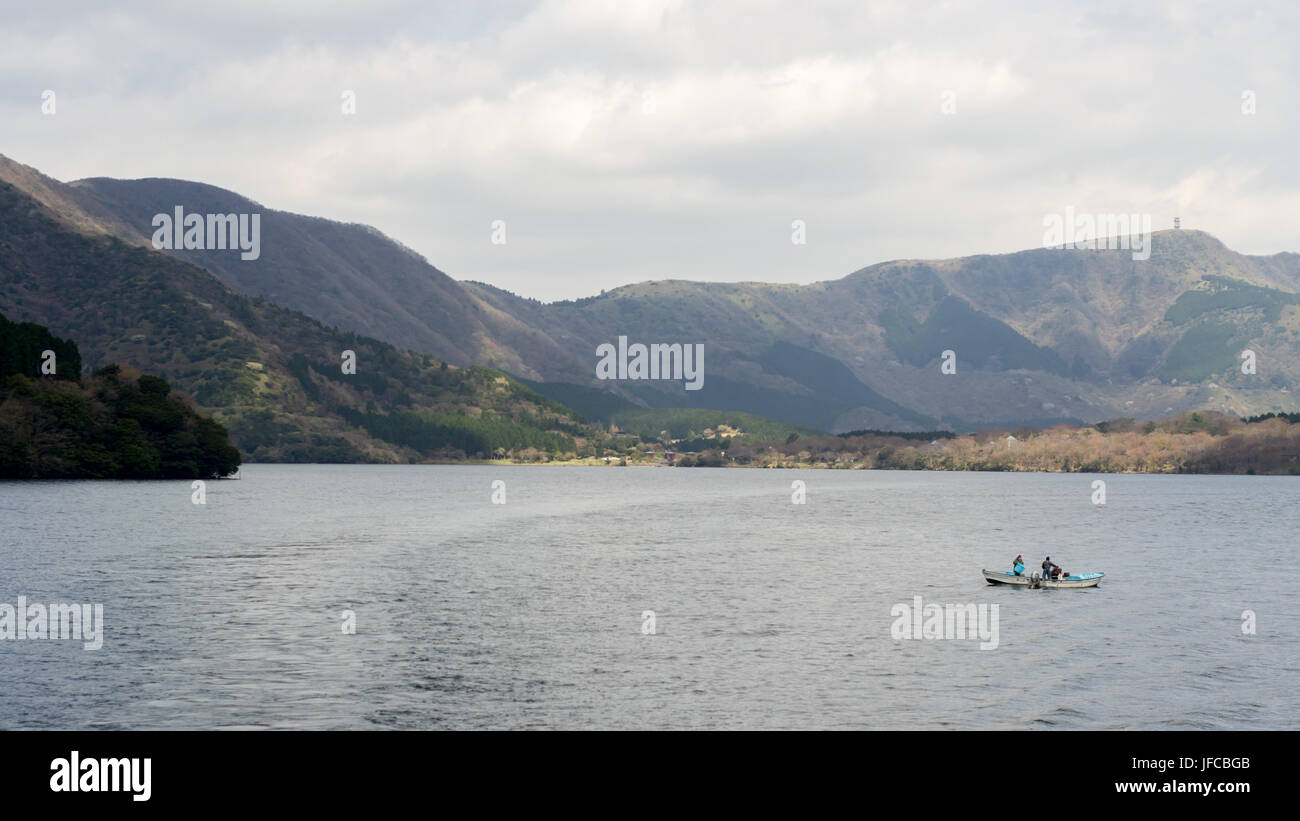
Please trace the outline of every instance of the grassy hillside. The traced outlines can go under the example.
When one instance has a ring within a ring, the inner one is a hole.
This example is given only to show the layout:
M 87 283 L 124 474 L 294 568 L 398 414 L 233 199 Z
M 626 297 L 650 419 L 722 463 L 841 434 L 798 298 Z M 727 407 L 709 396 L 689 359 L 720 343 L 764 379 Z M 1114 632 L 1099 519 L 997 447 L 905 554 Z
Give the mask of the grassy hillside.
M 483 435 L 498 425 L 529 431 L 519 444 L 559 455 L 582 449 L 593 433 L 571 411 L 498 372 L 484 368 L 461 368 L 360 335 L 342 332 L 263 300 L 236 294 L 202 268 L 110 236 L 80 233 L 12 186 L 0 182 L 0 311 L 18 320 L 38 322 L 60 335 L 77 339 L 90 367 L 120 362 L 160 376 L 187 393 L 229 428 L 235 441 L 251 460 L 320 461 L 401 461 L 490 457 L 498 447 L 515 450 L 514 441 Z M 418 438 L 407 434 L 409 414 L 437 415 L 439 422 Z M 344 351 L 355 353 L 356 374 L 342 373 Z
M 959 351 L 963 365 L 977 369 L 1027 369 L 1065 375 L 1067 368 L 1061 357 L 1054 351 L 1037 346 L 1004 323 L 972 308 L 970 304 L 959 298 L 946 296 L 922 323 L 904 310 L 890 309 L 881 313 L 880 324 L 885 332 L 885 344 L 904 362 L 919 367 L 938 361 L 943 350 Z
M 633 408 L 614 413 L 611 422 L 622 431 L 633 433 L 643 439 L 666 443 L 684 442 L 700 445 L 696 449 L 705 446 L 697 440 L 766 441 L 817 434 L 817 431 L 736 411 L 722 411 L 706 409 L 667 409 Z
M 588 421 L 608 424 L 614 414 L 620 411 L 635 409 L 640 407 L 610 391 L 564 382 L 543 382 L 520 379 L 521 382 L 539 393 L 572 409 Z
M 670 384 L 629 383 L 619 386 L 649 405 L 735 408 L 812 427 L 926 430 L 938 420 L 964 430 L 995 422 L 1065 419 L 1097 420 L 1130 413 L 1153 419 L 1181 409 L 1212 408 L 1240 414 L 1300 409 L 1300 296 L 1300 258 L 1291 253 L 1259 258 L 1237 254 L 1203 231 L 1157 231 L 1149 261 L 1134 260 L 1126 251 L 1046 249 L 936 261 L 895 261 L 872 266 L 841 279 L 801 286 L 754 283 L 648 282 L 585 299 L 540 306 L 486 285 L 466 284 L 482 300 L 521 317 L 583 353 L 622 334 L 639 341 L 690 340 L 704 343 L 707 353 L 705 389 L 691 395 Z M 1233 362 L 1247 342 L 1268 365 L 1252 380 L 1234 375 Z M 579 373 L 564 372 L 562 359 L 546 378 L 585 383 L 590 380 L 590 363 Z M 957 353 L 958 374 L 948 379 L 939 374 L 938 355 L 949 348 Z M 772 350 L 808 351 L 799 367 L 785 367 Z M 1208 328 L 1183 336 L 1204 321 L 1232 324 L 1231 335 Z M 837 363 L 841 374 L 812 360 L 814 356 Z M 1228 294 L 1228 279 L 1241 291 Z

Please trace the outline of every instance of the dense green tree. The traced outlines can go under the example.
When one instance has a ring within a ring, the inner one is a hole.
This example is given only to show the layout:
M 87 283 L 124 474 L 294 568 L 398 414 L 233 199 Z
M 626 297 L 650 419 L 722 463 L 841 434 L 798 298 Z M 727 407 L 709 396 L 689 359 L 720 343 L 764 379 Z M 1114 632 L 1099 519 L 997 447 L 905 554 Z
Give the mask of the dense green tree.
M 10 370 L 0 382 L 0 478 L 216 478 L 234 473 L 241 461 L 239 450 L 229 443 L 225 427 L 204 416 L 173 392 L 167 380 L 114 365 L 105 366 L 84 379 L 62 378 L 64 365 L 81 367 L 75 344 L 51 337 L 41 326 L 13 324 L 0 317 L 7 362 L 22 361 L 23 351 L 37 347 L 55 350 L 60 359 L 58 380 Z
M 56 337 L 45 327 L 32 323 L 15 323 L 0 315 L 0 379 L 14 373 L 32 377 L 42 376 L 43 353 L 48 350 L 54 353 L 55 372 L 49 377 L 74 381 L 80 378 L 82 366 L 80 353 L 75 342 Z

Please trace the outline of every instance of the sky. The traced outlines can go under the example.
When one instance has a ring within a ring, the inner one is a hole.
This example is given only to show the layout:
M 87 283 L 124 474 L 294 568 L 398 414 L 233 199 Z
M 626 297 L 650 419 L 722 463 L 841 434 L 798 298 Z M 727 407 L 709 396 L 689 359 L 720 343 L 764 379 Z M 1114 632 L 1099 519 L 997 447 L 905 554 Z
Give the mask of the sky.
M 1066 212 L 1150 214 L 1154 228 L 1201 228 L 1246 254 L 1300 250 L 1295 223 L 1300 210 L 1300 8 L 1293 3 L 1105 2 L 596 2 L 442 3 L 372 0 L 362 3 L 230 0 L 218 4 L 0 1 L 0 153 L 59 179 L 175 177 L 227 187 L 271 208 L 375 226 L 456 279 L 482 281 L 543 301 L 581 297 L 628 283 L 658 279 L 804 283 L 832 279 L 892 258 L 932 259 L 1042 247 L 1047 216 Z

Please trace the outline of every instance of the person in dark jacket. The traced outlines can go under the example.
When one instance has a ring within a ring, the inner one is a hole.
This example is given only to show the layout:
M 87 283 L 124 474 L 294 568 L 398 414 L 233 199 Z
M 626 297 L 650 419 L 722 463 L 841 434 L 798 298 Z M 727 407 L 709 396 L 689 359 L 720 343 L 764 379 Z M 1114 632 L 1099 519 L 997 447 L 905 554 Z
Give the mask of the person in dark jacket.
M 1057 578 L 1061 573 L 1061 568 L 1052 562 L 1049 555 L 1047 556 L 1042 564 L 1043 576 L 1045 578 Z
M 1018 576 L 1022 575 L 1025 568 L 1023 556 L 1019 554 L 1013 561 L 1013 573 Z

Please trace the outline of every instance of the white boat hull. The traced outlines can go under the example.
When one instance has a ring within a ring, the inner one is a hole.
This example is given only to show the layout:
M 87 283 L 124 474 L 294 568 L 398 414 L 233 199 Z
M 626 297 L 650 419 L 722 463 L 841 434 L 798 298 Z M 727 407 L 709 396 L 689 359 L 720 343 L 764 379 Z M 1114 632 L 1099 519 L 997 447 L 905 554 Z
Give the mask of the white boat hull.
M 1016 575 L 1008 571 L 991 571 L 986 569 L 982 571 L 985 578 L 991 584 L 1002 584 L 1027 587 L 1032 589 L 1043 588 L 1084 588 L 1097 586 L 1105 573 L 1097 572 L 1066 576 L 1058 579 L 1041 579 L 1037 573 L 1033 574 Z

